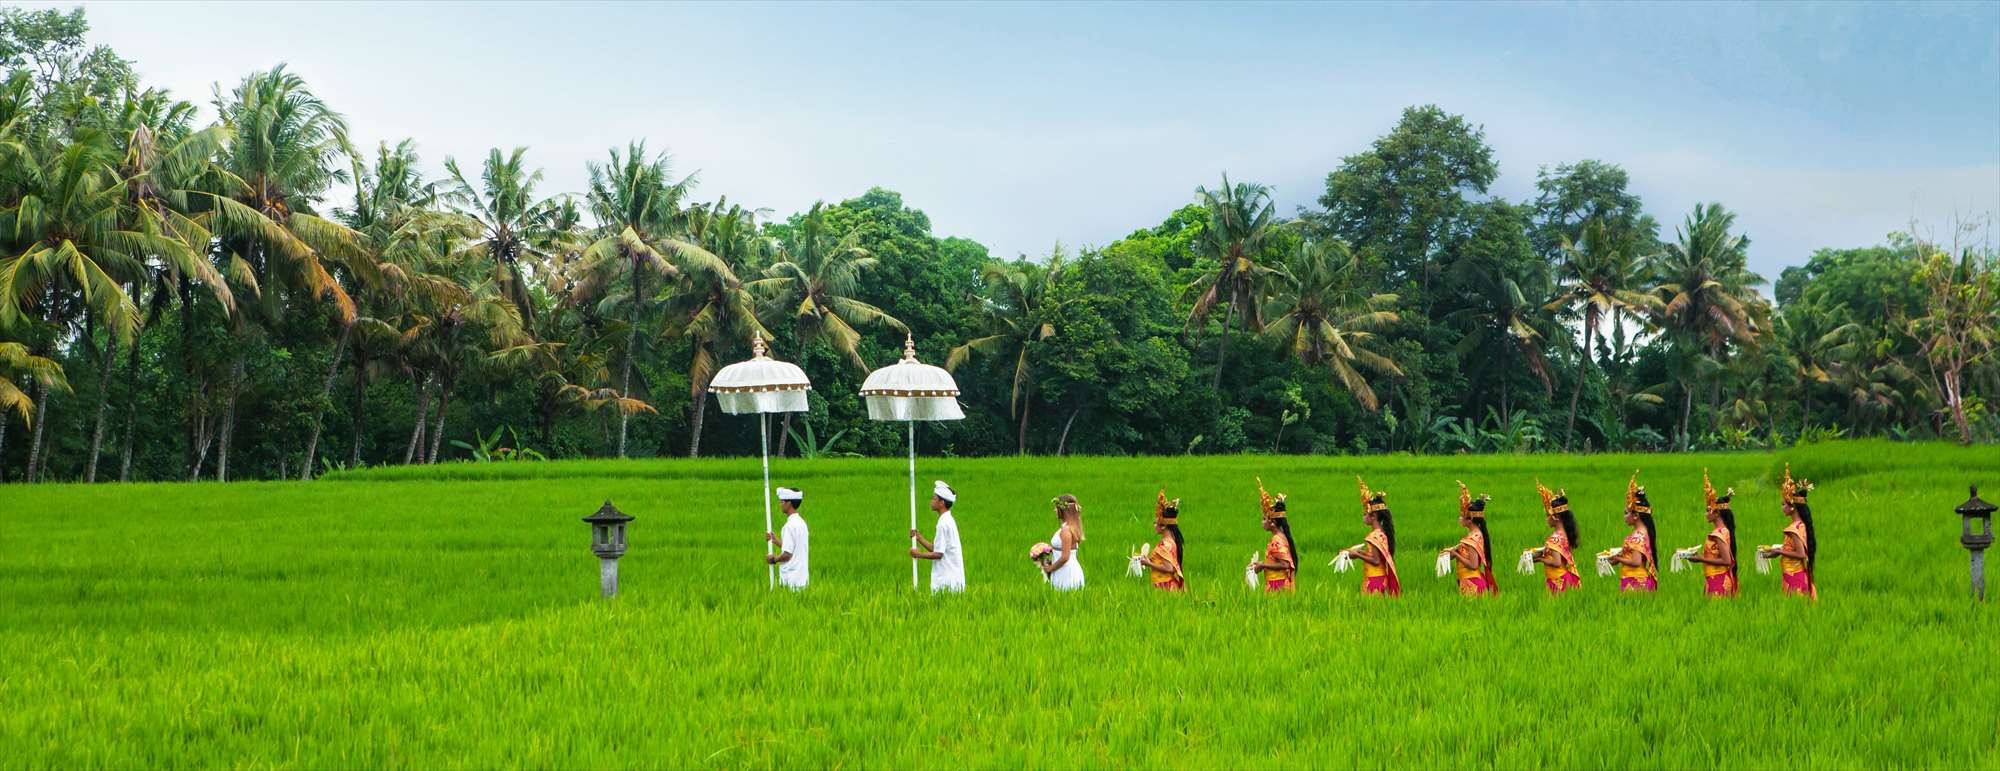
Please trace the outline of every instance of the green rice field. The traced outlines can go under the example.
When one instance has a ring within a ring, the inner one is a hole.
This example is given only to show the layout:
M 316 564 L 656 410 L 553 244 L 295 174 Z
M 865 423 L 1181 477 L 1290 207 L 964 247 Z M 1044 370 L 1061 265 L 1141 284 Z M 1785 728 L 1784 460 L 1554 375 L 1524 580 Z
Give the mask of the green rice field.
M 598 461 L 404 467 L 348 473 L 311 483 L 0 486 L 0 768 L 405 768 L 1070 767 L 1714 768 L 2000 767 L 2000 615 L 1967 599 L 1967 562 L 1952 509 L 1975 481 L 2000 494 L 2000 449 L 1854 441 L 1773 453 L 1681 456 L 1273 457 L 919 459 L 922 488 L 938 477 L 955 485 L 971 590 L 961 597 L 912 592 L 907 547 L 907 484 L 903 459 L 774 461 L 773 481 L 806 489 L 815 585 L 800 594 L 767 591 L 757 459 Z M 1779 539 L 1778 476 L 1784 462 L 1816 483 L 1820 602 L 1784 596 L 1745 559 L 1741 598 L 1705 599 L 1697 573 L 1663 572 L 1656 596 L 1623 596 L 1587 567 L 1581 592 L 1554 599 L 1512 559 L 1546 535 L 1533 480 L 1567 488 L 1580 520 L 1580 555 L 1618 544 L 1625 479 L 1637 467 L 1656 507 L 1662 552 L 1701 540 L 1701 469 L 1737 491 L 1741 549 Z M 1353 475 L 1391 493 L 1405 590 L 1400 600 L 1359 596 L 1360 576 L 1326 567 L 1334 552 L 1364 536 Z M 1431 571 L 1434 553 L 1457 539 L 1455 479 L 1494 496 L 1489 511 L 1502 594 L 1467 599 Z M 1268 596 L 1246 589 L 1241 568 L 1267 537 L 1259 525 L 1255 475 L 1289 499 L 1303 569 L 1295 596 Z M 1190 593 L 1162 594 L 1123 574 L 1129 548 L 1150 539 L 1153 492 L 1163 484 L 1182 501 Z M 1086 590 L 1060 596 L 1044 586 L 1025 552 L 1056 529 L 1047 501 L 1067 491 L 1084 503 Z M 600 600 L 584 517 L 608 498 L 634 517 L 617 600 Z

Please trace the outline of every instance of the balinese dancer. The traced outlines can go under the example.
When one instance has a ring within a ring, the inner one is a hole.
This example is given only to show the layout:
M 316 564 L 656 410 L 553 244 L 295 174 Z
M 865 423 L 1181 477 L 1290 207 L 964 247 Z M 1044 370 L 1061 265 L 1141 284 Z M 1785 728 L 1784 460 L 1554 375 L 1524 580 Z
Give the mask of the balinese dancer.
M 1448 557 L 1451 561 L 1459 590 L 1463 595 L 1472 596 L 1497 593 L 1497 585 L 1493 577 L 1490 539 L 1485 516 L 1485 509 L 1489 496 L 1484 495 L 1474 498 L 1461 480 L 1459 502 L 1459 524 L 1467 532 L 1456 545 L 1440 552 L 1440 557 Z
M 1706 593 L 1711 596 L 1734 597 L 1738 592 L 1735 529 L 1735 519 L 1731 506 L 1733 487 L 1718 497 L 1712 486 L 1705 468 L 1703 478 L 1707 520 L 1713 527 L 1701 546 L 1682 550 L 1687 561 L 1702 565 Z
M 1533 561 L 1542 564 L 1547 588 L 1553 594 L 1559 594 L 1580 587 L 1580 577 L 1573 555 L 1573 548 L 1579 537 L 1575 518 L 1564 490 L 1551 491 L 1537 479 L 1536 484 L 1544 505 L 1548 527 L 1552 530 L 1543 547 L 1530 552 Z
M 1266 592 L 1294 591 L 1297 565 L 1297 554 L 1290 527 L 1287 521 L 1285 495 L 1281 493 L 1275 497 L 1267 493 L 1260 478 L 1258 484 L 1263 515 L 1262 524 L 1264 529 L 1273 534 L 1261 559 L 1247 566 L 1262 575 Z
M 1178 522 L 1180 499 L 1168 500 L 1163 489 L 1157 495 L 1154 528 L 1161 539 L 1141 560 L 1141 565 L 1148 570 L 1154 588 L 1171 591 L 1184 591 L 1186 587 L 1182 567 L 1184 540 Z
M 1636 470 L 1628 484 L 1624 521 L 1631 529 L 1621 547 L 1608 553 L 1608 559 L 1617 565 L 1620 590 L 1624 592 L 1651 592 L 1657 589 L 1656 534 L 1653 515 L 1645 488 L 1636 482 Z
M 1816 582 L 1814 578 L 1817 544 L 1816 533 L 1808 496 L 1814 485 L 1805 479 L 1793 481 L 1787 463 L 1781 488 L 1781 503 L 1783 511 L 1792 520 L 1783 531 L 1783 542 L 1761 548 L 1763 555 L 1780 559 L 1782 589 L 1785 593 L 1803 595 L 1817 600 Z
M 1347 554 L 1364 562 L 1362 594 L 1400 595 L 1400 584 L 1394 560 L 1395 544 L 1395 531 L 1392 515 L 1386 503 L 1386 492 L 1373 491 L 1357 476 L 1360 497 L 1364 507 L 1364 521 L 1371 529 L 1362 544 L 1343 550 Z

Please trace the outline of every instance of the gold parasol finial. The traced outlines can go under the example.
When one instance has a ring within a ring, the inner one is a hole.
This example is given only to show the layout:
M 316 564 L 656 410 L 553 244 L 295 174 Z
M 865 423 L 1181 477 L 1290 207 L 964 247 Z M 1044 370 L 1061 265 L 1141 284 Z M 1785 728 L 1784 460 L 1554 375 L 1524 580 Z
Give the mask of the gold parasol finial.
M 753 357 L 758 359 L 767 358 L 767 347 L 760 330 L 753 330 L 753 336 L 752 345 Z

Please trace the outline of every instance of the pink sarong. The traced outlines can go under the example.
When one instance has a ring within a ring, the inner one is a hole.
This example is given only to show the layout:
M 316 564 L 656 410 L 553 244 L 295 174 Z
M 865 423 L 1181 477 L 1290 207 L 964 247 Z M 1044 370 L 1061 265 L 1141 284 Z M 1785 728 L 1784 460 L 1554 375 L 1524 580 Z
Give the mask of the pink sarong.
M 1620 577 L 1620 589 L 1624 592 L 1631 592 L 1635 591 L 1652 592 L 1657 590 L 1657 582 L 1655 578 L 1649 577 Z

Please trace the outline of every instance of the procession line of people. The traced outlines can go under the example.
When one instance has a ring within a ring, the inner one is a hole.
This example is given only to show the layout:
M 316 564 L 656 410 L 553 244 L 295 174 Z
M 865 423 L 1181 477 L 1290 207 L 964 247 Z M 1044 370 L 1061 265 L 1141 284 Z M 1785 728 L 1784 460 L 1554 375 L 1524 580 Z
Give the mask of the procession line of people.
M 1818 544 L 1809 499 L 1813 483 L 1793 479 L 1787 463 L 1781 485 L 1781 509 L 1789 520 L 1777 543 L 1754 547 L 1760 567 L 1777 560 L 1782 592 L 1818 599 L 1814 575 Z M 1360 543 L 1340 550 L 1330 564 L 1342 573 L 1360 564 L 1363 594 L 1400 596 L 1395 519 L 1385 491 L 1373 489 L 1357 475 L 1363 523 L 1368 529 Z M 1617 576 L 1620 592 L 1654 592 L 1659 586 L 1658 532 L 1650 500 L 1635 471 L 1627 485 L 1623 521 L 1630 530 L 1617 546 L 1595 554 L 1599 574 Z M 1703 470 L 1705 517 L 1710 529 L 1700 544 L 1677 550 L 1670 557 L 1675 571 L 1699 565 L 1707 595 L 1733 597 L 1740 591 L 1734 489 L 1718 493 Z M 1452 577 L 1460 594 L 1474 596 L 1498 593 L 1487 511 L 1491 496 L 1477 495 L 1459 481 L 1458 523 L 1466 532 L 1457 543 L 1438 552 L 1437 574 Z M 1540 546 L 1521 553 L 1520 572 L 1540 572 L 1548 593 L 1558 595 L 1580 589 L 1584 578 L 1574 551 L 1582 539 L 1566 491 L 1536 482 L 1549 531 Z M 1270 494 L 1260 477 L 1257 481 L 1262 527 L 1271 537 L 1245 568 L 1248 583 L 1267 592 L 1296 591 L 1301 555 L 1288 519 L 1286 494 Z M 910 557 L 932 562 L 930 587 L 933 592 L 962 592 L 966 587 L 963 548 L 953 510 L 958 493 L 944 481 L 936 481 L 929 507 L 939 516 L 931 538 L 912 528 Z M 1033 544 L 1028 555 L 1050 587 L 1062 592 L 1084 588 L 1086 578 L 1078 555 L 1085 540 L 1082 503 L 1072 494 L 1063 494 L 1050 501 L 1058 526 L 1048 541 Z M 1153 528 L 1160 541 L 1130 558 L 1132 571 L 1163 591 L 1186 591 L 1186 542 L 1180 524 L 1181 500 L 1167 498 L 1164 488 L 1156 496 Z M 796 590 L 809 583 L 810 533 L 801 514 L 804 492 L 788 487 L 777 490 L 785 522 L 779 533 L 766 535 L 779 550 L 766 558 L 779 568 L 779 583 Z

